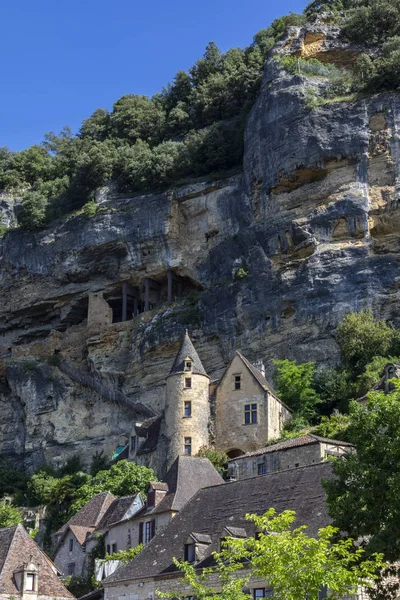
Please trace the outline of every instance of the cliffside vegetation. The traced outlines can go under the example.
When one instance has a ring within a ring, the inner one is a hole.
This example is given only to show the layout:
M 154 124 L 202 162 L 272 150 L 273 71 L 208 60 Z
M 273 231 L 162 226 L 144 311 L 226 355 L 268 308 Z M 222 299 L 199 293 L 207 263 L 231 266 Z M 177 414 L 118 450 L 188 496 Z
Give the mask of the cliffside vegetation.
M 0 149 L 0 190 L 23 190 L 23 203 L 18 215 L 19 224 L 28 229 L 39 228 L 51 219 L 80 208 L 93 198 L 93 191 L 113 178 L 121 191 L 157 190 L 183 179 L 231 169 L 240 165 L 243 151 L 243 133 L 245 120 L 259 89 L 263 67 L 267 53 L 289 25 L 299 24 L 304 21 L 303 16 L 292 14 L 273 21 L 271 26 L 258 32 L 254 37 L 253 43 L 245 49 L 233 48 L 223 54 L 213 41 L 208 45 L 204 54 L 187 72 L 179 71 L 172 82 L 159 93 L 150 98 L 141 95 L 127 94 L 115 102 L 112 111 L 97 109 L 82 125 L 76 136 L 67 126 L 60 134 L 49 133 L 44 136 L 44 142 L 19 152 L 11 152 L 6 148 Z
M 295 437 L 302 429 L 317 424 L 316 432 L 323 436 L 352 441 L 348 430 L 349 422 L 348 414 L 350 399 L 362 397 L 383 377 L 385 365 L 389 362 L 400 363 L 400 331 L 382 321 L 377 321 L 369 309 L 356 314 L 352 313 L 346 316 L 338 328 L 336 339 L 341 352 L 341 362 L 333 368 L 325 368 L 318 372 L 313 362 L 299 363 L 285 359 L 275 361 L 275 382 L 279 397 L 294 411 L 294 417 L 285 430 L 284 437 Z

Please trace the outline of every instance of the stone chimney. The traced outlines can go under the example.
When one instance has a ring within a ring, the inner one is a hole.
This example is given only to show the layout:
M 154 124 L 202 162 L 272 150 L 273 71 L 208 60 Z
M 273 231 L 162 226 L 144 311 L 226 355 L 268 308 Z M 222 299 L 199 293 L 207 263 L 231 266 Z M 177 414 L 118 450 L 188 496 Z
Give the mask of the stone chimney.
M 264 363 L 262 359 L 259 359 L 253 363 L 253 366 L 259 371 L 260 371 L 264 378 L 265 376 L 265 367 Z
M 168 484 L 160 482 L 151 482 L 148 489 L 147 494 L 147 507 L 154 508 L 158 505 L 168 492 Z

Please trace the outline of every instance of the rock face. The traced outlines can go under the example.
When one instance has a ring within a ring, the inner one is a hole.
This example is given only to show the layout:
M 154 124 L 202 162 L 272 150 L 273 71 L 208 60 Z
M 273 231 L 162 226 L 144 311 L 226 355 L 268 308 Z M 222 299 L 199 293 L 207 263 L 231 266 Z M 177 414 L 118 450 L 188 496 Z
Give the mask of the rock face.
M 352 102 L 330 102 L 313 109 L 306 107 L 309 90 L 318 93 L 324 81 L 286 73 L 273 55 L 267 61 L 261 90 L 246 124 L 243 172 L 224 181 L 196 184 L 157 195 L 121 197 L 110 189 L 99 194 L 103 211 L 89 219 L 80 215 L 55 223 L 51 229 L 33 235 L 13 230 L 1 239 L 0 365 L 3 383 L 0 389 L 0 452 L 17 458 L 31 469 L 45 460 L 57 462 L 78 451 L 87 462 L 95 451 L 125 443 L 138 414 L 61 372 L 54 357 L 58 354 L 99 381 L 159 415 L 164 409 L 164 379 L 169 371 L 184 328 L 188 327 L 201 359 L 212 380 L 217 378 L 236 348 L 251 360 L 263 358 L 270 377 L 273 357 L 334 363 L 338 355 L 333 333 L 345 313 L 370 306 L 381 317 L 399 324 L 400 238 L 399 178 L 400 174 L 400 95 L 385 94 Z M 311 29 L 291 28 L 272 55 L 296 54 L 345 65 L 353 62 L 358 50 L 341 43 L 339 29 L 317 25 Z M 145 277 L 159 285 L 154 308 L 129 320 L 94 328 L 86 323 L 89 294 L 101 292 L 117 316 L 120 309 L 122 283 L 127 281 L 142 299 Z M 167 270 L 179 278 L 183 297 L 166 303 Z

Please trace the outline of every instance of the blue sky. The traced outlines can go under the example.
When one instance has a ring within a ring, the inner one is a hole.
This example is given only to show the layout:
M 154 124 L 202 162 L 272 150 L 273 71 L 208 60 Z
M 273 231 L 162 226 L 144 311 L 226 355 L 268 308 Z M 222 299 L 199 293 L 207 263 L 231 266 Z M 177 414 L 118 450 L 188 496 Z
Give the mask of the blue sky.
M 0 4 L 0 20 L 2 27 L 0 47 L 2 57 L 0 87 L 0 144 L 16 151 L 42 141 L 44 133 L 50 131 L 58 132 L 67 124 L 76 132 L 82 120 L 90 115 L 98 107 L 109 108 L 121 96 L 128 93 L 151 95 L 167 84 L 179 69 L 186 70 L 203 54 L 206 44 L 213 39 L 223 51 L 231 47 L 248 45 L 258 30 L 269 25 L 273 19 L 290 11 L 301 12 L 307 2 L 298 0 L 201 0 L 112 0 L 3 0 Z

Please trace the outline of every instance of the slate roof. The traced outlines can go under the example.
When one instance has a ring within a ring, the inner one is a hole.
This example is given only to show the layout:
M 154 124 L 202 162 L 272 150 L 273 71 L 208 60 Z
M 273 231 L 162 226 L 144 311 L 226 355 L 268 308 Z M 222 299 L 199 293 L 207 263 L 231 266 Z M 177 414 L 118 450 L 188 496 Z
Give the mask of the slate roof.
M 352 447 L 352 444 L 347 442 L 325 438 L 309 433 L 293 439 L 289 439 L 260 449 L 256 451 L 250 452 L 232 459 L 228 462 L 234 462 L 246 458 L 254 456 L 260 456 L 266 454 L 302 446 L 320 443 L 324 443 L 337 446 L 345 446 Z
M 184 338 L 180 349 L 176 357 L 172 367 L 169 374 L 170 375 L 177 373 L 184 373 L 184 362 L 187 357 L 190 357 L 192 364 L 192 373 L 208 376 L 195 349 L 186 330 Z
M 80 545 L 84 544 L 86 540 L 88 535 L 94 531 L 94 527 L 89 527 L 70 525 L 69 528 L 73 534 L 74 534 Z
M 97 526 L 107 510 L 116 498 L 108 492 L 103 492 L 95 496 L 65 524 L 56 532 L 56 536 L 63 536 L 71 526 L 77 526 L 84 527 L 88 529 L 93 528 Z
M 140 494 L 133 494 L 135 495 L 125 496 L 114 500 L 105 513 L 100 522 L 96 528 L 96 532 L 107 529 L 110 526 L 120 522 L 123 520 L 125 515 L 131 506 L 135 501 Z
M 133 560 L 122 566 L 102 584 L 106 587 L 111 584 L 138 579 L 167 576 L 178 571 L 173 563 L 173 556 L 183 561 L 184 544 L 191 532 L 211 536 L 212 543 L 208 546 L 203 560 L 195 565 L 199 568 L 210 565 L 212 560 L 212 553 L 219 550 L 220 537 L 226 526 L 245 529 L 248 535 L 255 535 L 254 524 L 244 519 L 247 513 L 262 514 L 272 506 L 278 513 L 288 509 L 296 511 L 297 516 L 296 525 L 308 525 L 308 535 L 315 536 L 320 528 L 332 523 L 327 511 L 325 494 L 320 479 L 332 477 L 332 466 L 327 462 L 267 475 L 201 489 L 196 494 L 172 520 L 150 542 Z
M 0 590 L 1 594 L 6 594 L 20 596 L 20 592 L 16 586 L 14 577 L 14 573 L 19 570 L 22 565 L 31 561 L 39 567 L 38 596 L 48 596 L 52 598 L 62 598 L 69 599 L 74 598 L 71 593 L 67 590 L 55 572 L 56 568 L 51 561 L 28 534 L 25 530 L 22 525 L 0 529 Z
M 146 507 L 137 516 L 142 516 L 146 514 L 156 514 L 169 511 L 180 511 L 199 489 L 207 486 L 224 484 L 224 480 L 215 469 L 208 459 L 188 456 L 178 456 L 167 473 L 164 483 L 168 484 L 168 492 L 156 507 Z
M 144 422 L 139 426 L 135 427 L 136 434 L 140 437 L 144 437 L 146 438 L 139 448 L 138 447 L 137 455 L 140 455 L 155 451 L 157 447 L 159 436 L 160 429 L 162 418 L 160 417 L 155 417 L 148 420 Z

